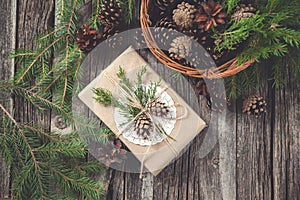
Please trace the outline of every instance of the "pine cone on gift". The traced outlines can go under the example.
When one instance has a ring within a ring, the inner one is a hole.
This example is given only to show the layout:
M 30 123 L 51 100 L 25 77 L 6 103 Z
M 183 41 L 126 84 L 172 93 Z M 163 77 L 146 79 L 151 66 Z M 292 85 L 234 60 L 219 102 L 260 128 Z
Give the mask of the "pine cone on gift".
M 156 42 L 161 49 L 168 49 L 173 39 L 176 37 L 177 33 L 175 30 L 176 26 L 175 25 L 171 20 L 166 17 L 158 21 L 154 28 L 153 35 L 155 39 Z
M 75 40 L 76 43 L 80 49 L 82 51 L 85 53 L 89 53 L 92 49 L 98 45 L 102 39 L 102 38 L 101 34 L 94 28 L 90 28 L 92 27 L 84 25 L 76 31 Z
M 256 95 L 250 95 L 245 101 L 244 99 L 242 111 L 245 113 L 247 113 L 249 115 L 255 115 L 257 117 L 262 114 L 266 112 L 266 107 L 267 105 L 263 97 Z
M 118 26 L 123 23 L 125 18 L 123 13 L 124 13 L 120 2 L 115 0 L 103 0 L 101 4 L 101 6 L 99 16 L 101 24 L 107 27 L 113 27 Z
M 181 30 L 186 30 L 190 29 L 193 25 L 194 20 L 197 9 L 196 10 L 195 6 L 185 2 L 181 2 L 183 3 L 178 4 L 176 9 L 173 10 L 173 14 L 172 18 L 175 23 L 179 28 Z
M 160 117 L 167 117 L 168 113 L 170 112 L 168 106 L 164 103 L 160 101 L 156 100 L 155 100 L 151 101 L 151 102 L 147 104 L 146 109 L 149 110 L 150 114 Z
M 153 132 L 153 123 L 149 117 L 146 114 L 142 113 L 144 114 L 140 114 L 134 122 L 134 129 L 139 136 L 144 139 L 149 139 L 150 133 L 152 130 Z
M 233 21 L 237 22 L 244 18 L 249 18 L 254 16 L 256 12 L 256 8 L 254 8 L 251 4 L 245 5 L 246 4 L 242 4 L 238 6 L 237 6 L 232 15 L 231 18 Z
M 201 6 L 198 10 L 196 14 L 195 21 L 198 25 L 199 29 L 206 31 L 210 30 L 212 27 L 216 27 L 220 24 L 225 24 L 226 13 L 222 12 L 223 8 L 223 6 L 219 3 L 212 1 L 214 0 L 209 0 L 209 2 L 203 2 Z
M 192 40 L 190 37 L 186 36 L 179 36 L 172 40 L 171 46 L 168 51 L 169 53 L 170 58 L 178 60 L 181 60 L 187 57 L 188 57 L 192 47 Z

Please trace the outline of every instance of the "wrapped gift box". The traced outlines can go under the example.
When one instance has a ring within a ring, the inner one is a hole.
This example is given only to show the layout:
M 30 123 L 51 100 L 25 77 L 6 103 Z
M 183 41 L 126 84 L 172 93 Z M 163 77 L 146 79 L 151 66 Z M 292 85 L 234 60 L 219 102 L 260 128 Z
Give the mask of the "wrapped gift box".
M 79 93 L 79 99 L 91 109 L 122 141 L 126 145 L 139 161 L 141 161 L 147 169 L 155 175 L 156 175 L 173 160 L 177 157 L 180 153 L 193 139 L 197 135 L 205 128 L 206 124 L 182 98 L 163 80 L 135 50 L 130 47 L 117 58 L 90 83 Z M 140 145 L 125 138 L 123 134 L 117 126 L 115 118 L 115 111 L 113 106 L 105 106 L 95 101 L 94 97 L 93 88 L 103 88 L 115 94 L 118 83 L 117 73 L 120 67 L 124 68 L 125 73 L 130 75 L 130 79 L 134 81 L 136 73 L 144 66 L 147 70 L 145 76 L 143 76 L 143 83 L 145 83 L 160 81 L 160 87 L 165 89 L 165 91 L 179 107 L 176 110 L 176 116 L 180 118 L 175 123 L 170 135 L 173 139 L 166 137 L 160 142 L 150 145 Z

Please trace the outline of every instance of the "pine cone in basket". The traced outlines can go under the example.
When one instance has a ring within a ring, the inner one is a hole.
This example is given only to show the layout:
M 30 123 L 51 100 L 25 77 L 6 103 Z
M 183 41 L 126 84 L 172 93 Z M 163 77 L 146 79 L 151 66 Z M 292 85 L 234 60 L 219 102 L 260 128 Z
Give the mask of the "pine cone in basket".
M 101 4 L 100 12 L 99 15 L 100 21 L 104 26 L 113 27 L 117 26 L 123 23 L 125 18 L 123 13 L 124 13 L 120 2 L 115 0 L 103 0 Z
M 164 103 L 160 101 L 157 100 L 153 100 L 153 101 L 147 104 L 146 109 L 148 109 L 150 113 L 150 114 L 160 117 L 166 117 L 168 115 L 169 111 L 169 110 L 168 106 Z
M 175 23 L 179 28 L 181 30 L 188 29 L 192 27 L 197 9 L 196 10 L 195 6 L 185 2 L 181 2 L 183 3 L 178 4 L 176 9 L 173 10 L 173 14 L 172 18 Z
M 169 53 L 170 58 L 174 58 L 175 59 L 180 60 L 184 58 L 188 57 L 192 47 L 192 38 L 191 38 L 187 36 L 179 36 L 172 40 L 171 46 L 168 51 Z
M 223 8 L 223 6 L 219 3 L 212 1 L 214 0 L 209 0 L 209 2 L 203 2 L 201 6 L 198 10 L 196 14 L 195 21 L 198 25 L 199 29 L 201 29 L 205 31 L 207 31 L 211 29 L 211 27 L 217 27 L 219 23 L 220 24 L 224 24 L 225 23 L 226 13 L 222 12 Z
M 263 97 L 256 95 L 250 95 L 247 99 L 243 101 L 243 106 L 242 110 L 243 112 L 248 114 L 249 115 L 255 115 L 257 117 L 263 113 L 267 112 L 266 111 L 266 107 L 267 105 Z
M 236 22 L 239 21 L 244 18 L 249 18 L 254 16 L 256 12 L 256 8 L 254 8 L 251 4 L 245 5 L 246 4 L 242 4 L 238 6 L 237 6 L 235 10 L 234 11 L 234 12 L 231 17 L 232 20 Z
M 80 49 L 82 51 L 85 53 L 89 53 L 92 49 L 98 45 L 102 39 L 102 37 L 95 28 L 90 28 L 92 27 L 84 25 L 76 31 L 75 40 L 76 43 Z
M 134 124 L 134 129 L 139 136 L 144 139 L 149 139 L 150 133 L 152 130 L 153 132 L 153 123 L 149 117 L 145 114 L 141 114 L 135 119 Z
M 159 48 L 164 49 L 168 49 L 173 39 L 176 37 L 177 33 L 175 30 L 176 26 L 175 25 L 171 20 L 166 17 L 158 21 L 154 28 L 153 35 L 157 44 Z

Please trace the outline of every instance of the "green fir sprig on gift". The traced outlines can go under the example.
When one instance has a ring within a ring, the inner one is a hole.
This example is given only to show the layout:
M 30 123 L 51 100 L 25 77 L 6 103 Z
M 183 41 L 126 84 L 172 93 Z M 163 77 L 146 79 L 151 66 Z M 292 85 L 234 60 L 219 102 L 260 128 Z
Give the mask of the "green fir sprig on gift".
M 120 83 L 119 85 L 125 93 L 127 103 L 121 102 L 117 98 L 113 96 L 111 92 L 103 88 L 92 88 L 93 92 L 96 96 L 94 99 L 98 102 L 106 106 L 112 105 L 121 109 L 124 115 L 132 119 L 142 111 L 138 108 L 132 105 L 133 102 L 131 97 L 135 98 L 142 107 L 145 107 L 148 102 L 155 99 L 155 95 L 157 91 L 157 87 L 160 85 L 160 81 L 156 82 L 151 82 L 150 84 L 146 85 L 142 83 L 142 78 L 146 71 L 146 67 L 142 67 L 137 73 L 135 82 L 131 82 L 127 76 L 126 78 L 126 73 L 122 67 L 119 67 L 119 71 L 118 71 L 117 75 L 119 79 Z
M 155 129 L 162 135 L 164 135 L 174 140 L 171 136 L 167 134 L 160 123 L 153 121 L 153 113 L 151 112 L 152 106 L 151 104 L 159 105 L 159 107 L 155 106 L 155 109 L 160 108 L 167 113 L 160 113 L 166 116 L 158 116 L 162 117 L 166 117 L 167 114 L 169 112 L 167 106 L 163 103 L 157 101 L 157 89 L 160 85 L 160 80 L 156 82 L 151 82 L 148 84 L 144 84 L 142 78 L 146 71 L 146 67 L 144 66 L 137 72 L 136 77 L 136 81 L 132 82 L 127 76 L 123 68 L 119 67 L 119 70 L 117 74 L 119 81 L 118 87 L 121 87 L 120 97 L 116 97 L 109 91 L 103 88 L 93 88 L 92 90 L 96 96 L 94 98 L 97 102 L 101 103 L 105 106 L 111 105 L 121 110 L 121 114 L 127 118 L 128 118 L 128 121 L 122 125 L 130 126 L 133 121 L 135 129 L 144 139 L 148 137 L 150 131 L 146 128 L 139 128 L 144 125 L 149 128 L 151 127 Z

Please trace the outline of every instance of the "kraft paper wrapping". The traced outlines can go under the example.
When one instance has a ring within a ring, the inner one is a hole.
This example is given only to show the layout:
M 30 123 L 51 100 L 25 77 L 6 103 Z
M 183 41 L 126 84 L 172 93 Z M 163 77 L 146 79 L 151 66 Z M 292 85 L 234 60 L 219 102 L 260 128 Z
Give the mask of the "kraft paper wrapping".
M 132 47 L 130 47 L 118 57 L 87 86 L 79 93 L 79 99 L 82 101 L 111 129 L 130 150 L 136 157 L 139 161 L 143 162 L 145 167 L 155 176 L 175 158 L 176 158 L 186 145 L 193 140 L 193 138 L 205 128 L 206 124 L 182 98 L 164 81 Z M 95 101 L 92 89 L 102 87 L 114 93 L 116 86 L 116 81 L 118 81 L 117 73 L 119 70 L 119 66 L 123 68 L 126 74 L 134 75 L 145 65 L 147 69 L 146 73 L 143 77 L 143 82 L 151 81 L 153 82 L 161 80 L 160 87 L 167 87 L 166 92 L 172 97 L 173 101 L 180 105 L 176 111 L 176 116 L 185 116 L 181 119 L 176 121 L 174 128 L 170 136 L 176 140 L 166 138 L 161 142 L 157 144 L 149 146 L 143 146 L 132 143 L 125 139 L 117 129 L 114 118 L 114 106 L 105 106 Z

